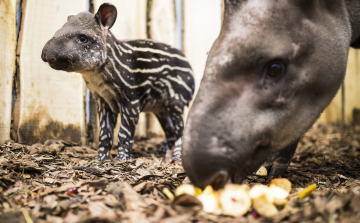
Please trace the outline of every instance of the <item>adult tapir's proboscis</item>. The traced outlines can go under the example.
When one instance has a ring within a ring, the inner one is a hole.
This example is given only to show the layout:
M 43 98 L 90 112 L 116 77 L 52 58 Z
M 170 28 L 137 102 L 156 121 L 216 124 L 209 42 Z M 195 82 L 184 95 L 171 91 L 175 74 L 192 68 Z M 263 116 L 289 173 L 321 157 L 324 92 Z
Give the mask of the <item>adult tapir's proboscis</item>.
M 45 45 L 41 56 L 44 62 L 48 62 L 53 69 L 81 73 L 88 87 L 97 101 L 100 124 L 100 142 L 97 160 L 109 160 L 109 152 L 113 144 L 113 131 L 117 120 L 117 114 L 121 113 L 121 126 L 118 135 L 118 153 L 116 159 L 121 160 L 129 160 L 139 115 L 140 111 L 149 111 L 155 114 L 164 130 L 167 140 L 161 152 L 163 154 L 169 149 L 173 148 L 173 159 L 181 159 L 181 138 L 183 131 L 183 110 L 192 98 L 194 91 L 194 80 L 190 65 L 182 52 L 168 45 L 148 40 L 117 40 L 109 30 L 116 21 L 117 13 L 115 6 L 110 3 L 103 3 L 95 15 L 88 12 L 83 12 L 68 18 L 68 22 L 60 29 L 55 34 Z
M 204 75 L 198 93 L 190 110 L 183 138 L 183 165 L 190 179 L 195 185 L 203 188 L 208 185 L 221 188 L 230 178 L 233 182 L 241 183 L 242 179 L 263 165 L 270 169 L 270 176 L 277 176 L 284 173 L 295 151 L 298 141 L 313 124 L 335 95 L 341 85 L 345 75 L 349 46 L 358 47 L 360 43 L 360 1 L 352 0 L 226 0 L 222 29 L 209 54 Z

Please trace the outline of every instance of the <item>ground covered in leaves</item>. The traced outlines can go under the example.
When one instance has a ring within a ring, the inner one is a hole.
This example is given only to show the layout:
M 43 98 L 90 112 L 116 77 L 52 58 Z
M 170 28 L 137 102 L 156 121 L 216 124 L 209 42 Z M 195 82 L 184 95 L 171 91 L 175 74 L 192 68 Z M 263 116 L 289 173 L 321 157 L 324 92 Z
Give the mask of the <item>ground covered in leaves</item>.
M 49 222 L 53 223 L 90 222 L 196 222 L 200 223 L 211 222 L 360 222 L 360 134 L 355 132 L 351 126 L 333 125 L 314 125 L 300 142 L 297 151 L 285 176 L 293 183 L 292 198 L 274 218 L 264 218 L 251 211 L 243 217 L 232 218 L 204 213 L 198 200 L 190 196 L 178 196 L 171 202 L 163 192 L 166 187 L 173 193 L 175 188 L 184 183 L 190 183 L 180 163 L 169 163 L 164 159 L 154 156 L 154 152 L 160 148 L 163 139 L 154 137 L 147 140 L 139 140 L 134 143 L 133 162 L 119 162 L 114 160 L 107 162 L 95 162 L 96 150 L 89 147 L 79 146 L 71 142 L 50 140 L 43 144 L 35 144 L 30 146 L 9 142 L 0 146 L 0 222 Z M 315 182 L 319 188 L 309 197 L 300 200 L 295 195 L 304 188 Z M 269 179 L 253 175 L 244 180 L 244 184 L 268 183 Z

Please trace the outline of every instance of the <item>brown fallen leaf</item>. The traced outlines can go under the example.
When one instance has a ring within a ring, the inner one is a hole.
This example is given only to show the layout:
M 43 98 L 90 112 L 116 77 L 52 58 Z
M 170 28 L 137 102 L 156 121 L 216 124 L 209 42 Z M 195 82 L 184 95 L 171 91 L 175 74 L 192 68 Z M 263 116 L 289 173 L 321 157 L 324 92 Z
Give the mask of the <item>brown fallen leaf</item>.
M 145 207 L 146 205 L 142 198 L 128 183 L 122 182 L 113 182 L 115 183 L 110 183 L 106 189 L 108 193 L 112 194 L 119 200 L 124 200 L 127 210 L 130 210 L 137 211 L 140 209 Z
M 55 216 L 47 215 L 46 216 L 46 221 L 50 223 L 62 223 L 64 222 L 63 218 Z
M 112 220 L 117 218 L 117 216 L 115 212 L 104 204 L 105 203 L 99 202 L 90 202 L 89 205 L 90 216 L 94 218 L 98 218 L 103 219 Z
M 47 207 L 49 207 L 51 209 L 55 208 L 58 203 L 57 201 L 58 197 L 55 195 L 48 195 L 43 198 L 43 199 L 45 202 Z
M 45 183 L 53 184 L 55 181 L 53 178 L 46 178 L 43 180 L 44 182 Z

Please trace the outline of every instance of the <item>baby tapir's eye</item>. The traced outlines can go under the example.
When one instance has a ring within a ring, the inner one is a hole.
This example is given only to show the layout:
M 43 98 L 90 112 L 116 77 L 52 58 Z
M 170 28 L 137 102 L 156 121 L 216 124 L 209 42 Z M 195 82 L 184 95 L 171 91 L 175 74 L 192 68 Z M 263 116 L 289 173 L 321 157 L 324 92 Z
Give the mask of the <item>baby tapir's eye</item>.
M 272 77 L 272 78 L 277 77 L 283 74 L 285 70 L 285 68 L 284 64 L 278 61 L 274 61 L 276 62 L 271 62 L 268 66 L 266 72 L 267 76 Z
M 86 43 L 88 41 L 88 37 L 84 35 L 79 35 L 77 39 L 77 42 L 80 43 Z

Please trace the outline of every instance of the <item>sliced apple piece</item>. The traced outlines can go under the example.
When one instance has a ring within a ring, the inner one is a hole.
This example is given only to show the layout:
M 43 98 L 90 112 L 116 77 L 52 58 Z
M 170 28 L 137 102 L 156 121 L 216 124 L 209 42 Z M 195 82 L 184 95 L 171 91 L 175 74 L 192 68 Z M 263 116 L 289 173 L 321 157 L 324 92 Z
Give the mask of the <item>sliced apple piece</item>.
M 197 196 L 197 197 L 201 202 L 203 206 L 203 209 L 205 212 L 219 215 L 222 213 L 221 209 L 219 205 L 219 196 L 217 192 L 213 190 L 212 186 L 208 185 L 204 190 L 203 193 Z
M 265 167 L 261 166 L 255 174 L 255 175 L 260 176 L 267 176 L 268 175 L 267 170 Z
M 252 200 L 254 209 L 262 216 L 269 217 L 271 217 L 277 214 L 278 212 L 278 211 L 274 204 L 269 200 L 269 196 L 265 195 L 267 194 L 263 194 L 253 199 Z
M 222 212 L 223 214 L 235 217 L 245 215 L 251 207 L 251 200 L 248 194 L 249 188 L 247 185 L 229 184 L 224 187 L 224 189 L 219 192 L 220 199 L 220 203 L 222 208 Z
M 187 184 L 183 184 L 179 186 L 175 191 L 175 195 L 178 196 L 182 194 L 188 194 L 194 196 L 195 196 L 196 192 L 195 191 L 195 187 L 193 185 Z
M 289 192 L 284 189 L 274 185 L 270 185 L 269 190 L 269 195 L 273 197 L 274 199 L 274 204 L 277 205 L 285 205 L 287 203 L 287 199 L 289 196 Z
M 292 185 L 290 181 L 288 179 L 284 178 L 279 178 L 271 180 L 270 185 L 270 186 L 273 185 L 277 186 L 281 188 L 282 188 L 290 193 L 291 191 Z
M 269 187 L 261 184 L 256 184 L 250 189 L 249 194 L 249 195 L 251 199 L 255 199 L 261 196 L 265 195 L 271 204 L 272 202 L 273 204 L 274 199 L 271 195 L 269 189 Z

